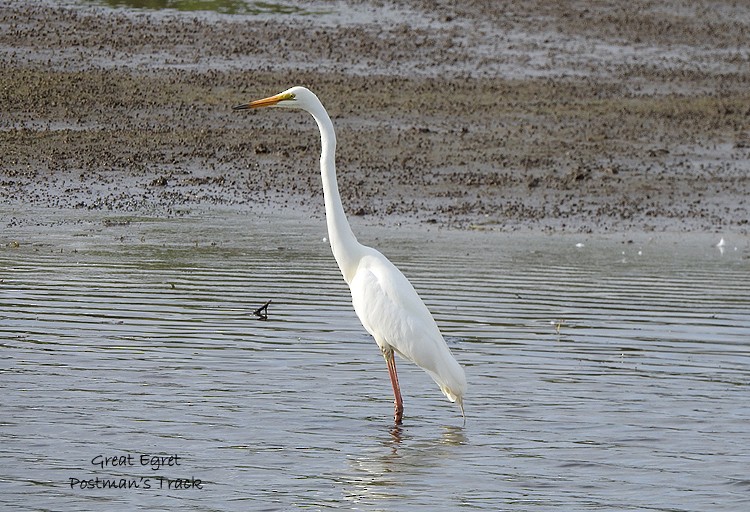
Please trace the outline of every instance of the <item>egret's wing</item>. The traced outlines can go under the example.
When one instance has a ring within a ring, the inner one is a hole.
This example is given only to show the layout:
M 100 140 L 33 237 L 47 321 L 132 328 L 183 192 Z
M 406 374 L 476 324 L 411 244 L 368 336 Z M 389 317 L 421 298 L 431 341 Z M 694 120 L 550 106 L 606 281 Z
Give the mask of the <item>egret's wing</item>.
M 431 314 L 411 284 L 395 266 L 374 249 L 372 254 L 363 258 L 355 275 L 350 284 L 354 309 L 366 330 L 373 336 L 380 347 L 390 346 L 399 354 L 427 371 L 451 400 L 463 395 L 466 385 L 463 371 L 451 354 Z
M 440 337 L 439 331 L 430 313 L 410 283 L 397 268 L 382 257 L 364 257 L 350 285 L 354 308 L 366 330 L 374 336 L 379 345 L 386 344 L 390 346 L 404 357 L 418 364 L 420 352 L 419 347 L 427 347 L 430 340 Z M 416 338 L 427 340 L 415 344 Z

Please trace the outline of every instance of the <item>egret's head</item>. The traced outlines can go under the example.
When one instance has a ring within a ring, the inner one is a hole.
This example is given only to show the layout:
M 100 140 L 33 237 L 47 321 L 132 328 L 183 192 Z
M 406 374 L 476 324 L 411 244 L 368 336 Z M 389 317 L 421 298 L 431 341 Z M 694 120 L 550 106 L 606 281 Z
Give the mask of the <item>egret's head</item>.
M 293 87 L 283 92 L 270 97 L 234 106 L 232 110 L 244 110 L 265 107 L 270 107 L 295 108 L 307 110 L 313 105 L 320 102 L 313 93 L 304 87 Z

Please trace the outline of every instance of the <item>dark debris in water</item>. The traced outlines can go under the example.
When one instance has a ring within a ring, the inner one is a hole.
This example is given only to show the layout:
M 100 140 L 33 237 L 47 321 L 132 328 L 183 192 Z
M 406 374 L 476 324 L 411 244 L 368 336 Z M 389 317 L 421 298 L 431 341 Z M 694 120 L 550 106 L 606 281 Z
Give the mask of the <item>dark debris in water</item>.
M 263 320 L 268 320 L 268 307 L 271 303 L 273 301 L 269 300 L 266 302 L 261 306 L 253 311 L 253 313 L 258 319 Z

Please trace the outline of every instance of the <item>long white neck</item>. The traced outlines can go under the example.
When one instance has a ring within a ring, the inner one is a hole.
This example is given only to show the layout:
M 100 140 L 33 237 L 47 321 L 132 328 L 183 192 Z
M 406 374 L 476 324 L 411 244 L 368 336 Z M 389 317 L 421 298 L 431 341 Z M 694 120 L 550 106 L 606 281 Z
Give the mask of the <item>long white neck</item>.
M 321 138 L 321 153 L 320 164 L 328 232 L 331 249 L 345 280 L 348 284 L 353 277 L 363 253 L 364 248 L 357 240 L 351 229 L 346 217 L 338 188 L 335 169 L 335 159 L 336 139 L 332 121 L 321 104 L 320 107 L 309 110 L 319 127 Z

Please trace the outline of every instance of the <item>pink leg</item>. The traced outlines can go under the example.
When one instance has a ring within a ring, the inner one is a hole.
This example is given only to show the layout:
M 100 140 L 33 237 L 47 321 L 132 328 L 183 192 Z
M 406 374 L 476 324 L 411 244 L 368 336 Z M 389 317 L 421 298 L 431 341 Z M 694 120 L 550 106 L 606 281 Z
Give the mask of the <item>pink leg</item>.
M 395 425 L 399 425 L 402 423 L 403 409 L 403 403 L 397 374 L 394 354 L 392 350 L 389 350 L 384 353 L 393 389 L 395 399 L 394 402 L 394 421 Z

